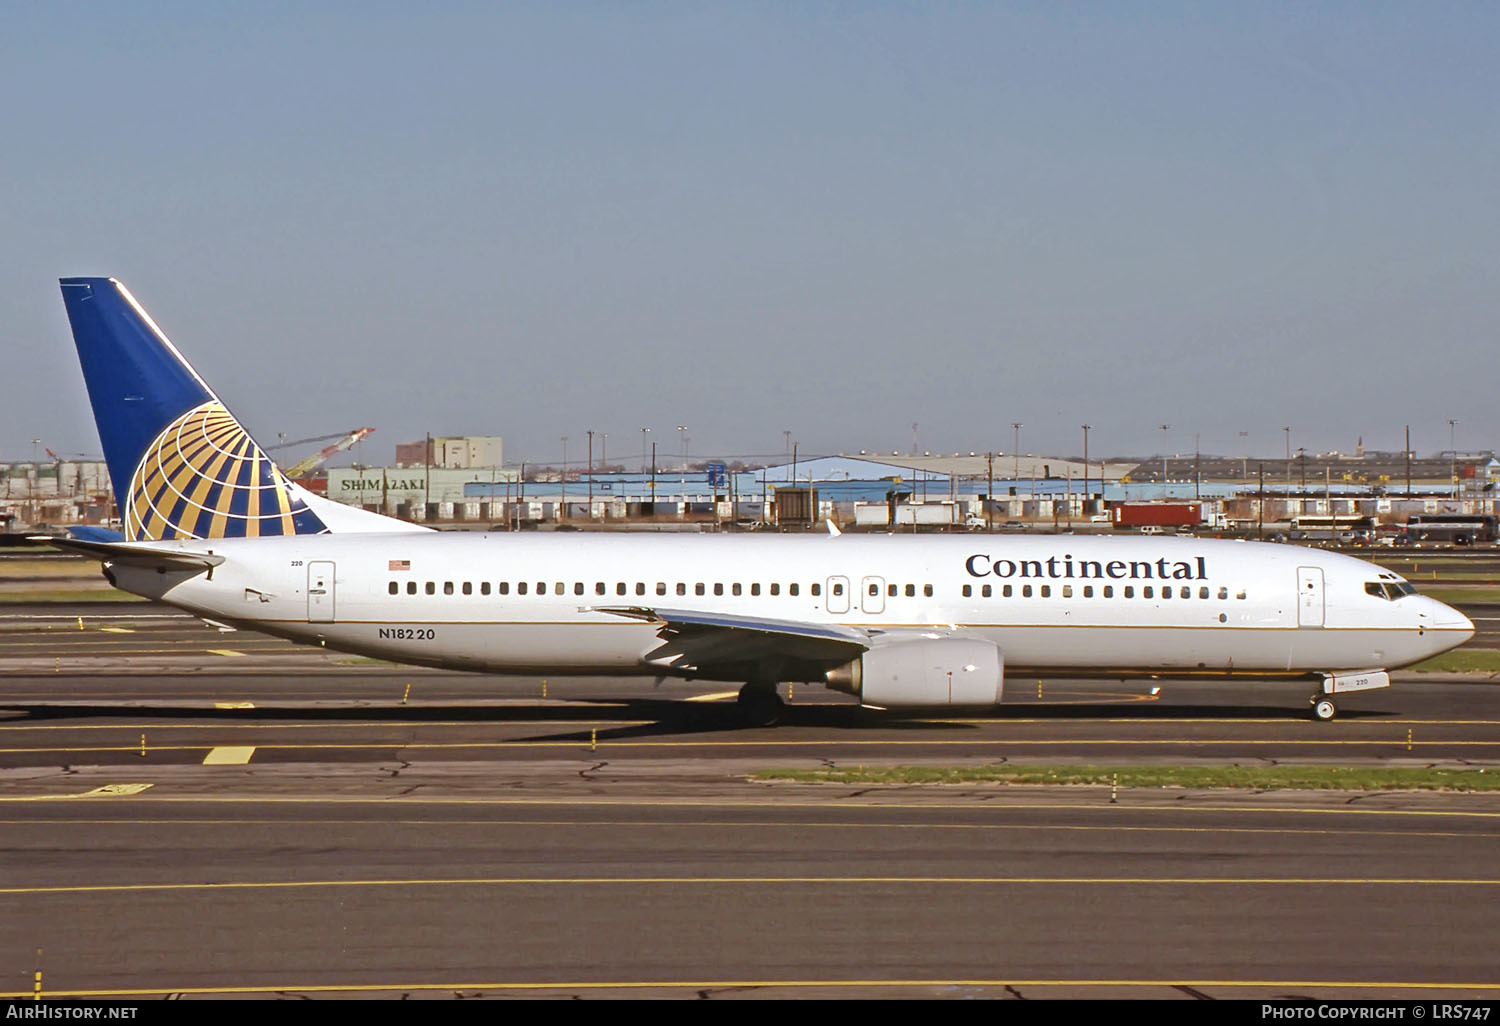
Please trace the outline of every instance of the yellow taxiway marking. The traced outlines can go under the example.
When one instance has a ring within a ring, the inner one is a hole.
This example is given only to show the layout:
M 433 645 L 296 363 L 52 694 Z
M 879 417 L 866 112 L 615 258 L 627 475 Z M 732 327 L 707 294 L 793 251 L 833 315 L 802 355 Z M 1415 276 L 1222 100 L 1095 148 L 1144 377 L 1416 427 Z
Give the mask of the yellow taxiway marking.
M 214 709 L 226 710 L 255 709 L 254 703 L 247 701 L 230 701 L 228 702 L 214 702 Z
M 738 691 L 724 691 L 686 697 L 683 701 L 694 702 L 709 702 L 720 701 L 738 697 Z
M 341 730 L 352 729 L 406 729 L 436 727 L 473 727 L 486 725 L 481 721 L 447 721 L 367 720 L 363 721 L 307 722 L 233 722 L 232 729 L 237 731 L 319 729 Z M 152 721 L 137 723 L 94 724 L 36 724 L 0 725 L 0 731 L 42 731 L 137 730 L 149 728 L 155 730 L 226 730 L 226 721 L 165 723 Z M 643 726 L 658 722 L 653 720 L 527 720 L 493 724 L 528 729 L 540 726 L 585 729 L 595 726 L 605 729 Z M 256 708 L 251 702 L 215 703 L 215 708 Z M 504 711 L 504 706 L 482 707 Z
M 132 629 L 120 627 L 103 627 L 98 629 L 102 632 L 120 634 L 128 634 L 136 632 Z
M 110 797 L 121 797 L 139 794 L 155 785 L 148 783 L 121 783 L 104 785 L 85 792 L 64 794 L 6 797 L 0 801 L 47 801 Z
M 1064 979 L 976 978 L 876 979 L 779 979 L 619 981 L 458 981 L 438 983 L 332 984 L 301 985 L 289 982 L 254 986 L 186 987 L 49 990 L 49 998 L 128 998 L 164 995 L 237 995 L 291 993 L 361 994 L 415 991 L 494 991 L 507 992 L 637 990 L 659 990 L 865 988 L 894 989 L 952 987 L 1178 988 L 1186 986 L 1196 989 L 1224 988 L 1288 990 L 1463 991 L 1500 992 L 1500 983 L 1385 981 L 1259 980 L 1141 979 Z M 33 997 L 30 991 L 0 992 L 0 999 L 17 1000 Z
M 146 893 L 196 891 L 347 889 L 360 888 L 476 887 L 761 886 L 817 885 L 854 886 L 1161 886 L 1260 887 L 1307 886 L 1395 886 L 1484 887 L 1500 886 L 1500 878 L 1449 878 L 1391 877 L 1369 878 L 1265 877 L 1057 877 L 1020 876 L 1010 877 L 881 876 L 840 877 L 842 876 L 728 876 L 718 877 L 648 876 L 594 877 L 503 877 L 352 879 L 101 884 L 0 888 L 0 895 L 36 895 L 98 893 Z
M 208 752 L 203 761 L 203 765 L 243 765 L 249 762 L 255 751 L 255 746 L 220 746 L 212 749 Z
M 244 657 L 246 653 L 228 649 L 207 649 L 207 653 L 228 657 Z

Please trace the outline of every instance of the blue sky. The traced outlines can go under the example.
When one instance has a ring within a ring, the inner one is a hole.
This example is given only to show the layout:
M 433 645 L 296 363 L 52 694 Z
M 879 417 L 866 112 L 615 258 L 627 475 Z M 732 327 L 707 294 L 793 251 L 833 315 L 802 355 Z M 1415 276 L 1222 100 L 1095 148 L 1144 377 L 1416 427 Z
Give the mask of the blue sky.
M 642 425 L 671 452 L 684 423 L 695 454 L 780 453 L 788 429 L 806 452 L 908 449 L 939 451 L 1009 450 L 1019 420 L 1023 450 L 1076 455 L 1089 422 L 1091 452 L 1144 453 L 1178 450 L 1281 452 L 1285 424 L 1308 449 L 1399 448 L 1407 422 L 1420 451 L 1447 448 L 1450 417 L 1461 448 L 1497 445 L 1494 342 L 1500 322 L 1500 8 L 1492 4 L 394 4 L 88 4 L 0 6 L 0 313 L 7 363 L 0 400 L 0 456 L 30 457 L 32 437 L 60 452 L 99 452 L 54 279 L 101 273 L 122 279 L 262 442 L 373 424 L 367 463 L 423 432 L 502 434 L 514 460 L 578 459 L 586 430 L 610 433 L 610 457 L 638 459 Z

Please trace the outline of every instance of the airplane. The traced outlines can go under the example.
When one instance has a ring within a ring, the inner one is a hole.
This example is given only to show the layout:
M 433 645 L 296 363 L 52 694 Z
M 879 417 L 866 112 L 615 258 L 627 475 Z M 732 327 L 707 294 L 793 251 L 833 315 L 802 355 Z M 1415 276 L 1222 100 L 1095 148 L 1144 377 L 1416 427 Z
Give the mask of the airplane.
M 809 536 L 441 532 L 327 500 L 298 486 L 281 473 L 121 282 L 108 277 L 61 278 L 61 288 L 124 528 L 120 541 L 73 539 L 57 543 L 98 558 L 114 587 L 175 606 L 213 623 L 406 664 L 494 673 L 675 677 L 740 683 L 739 705 L 749 723 L 773 723 L 782 713 L 779 682 L 818 682 L 873 707 L 990 707 L 1002 702 L 1005 675 L 1301 679 L 1313 682 L 1312 717 L 1330 721 L 1342 695 L 1390 686 L 1389 672 L 1456 647 L 1474 635 L 1472 621 L 1387 570 L 1345 555 L 1278 544 L 1192 538 L 1041 535 Z

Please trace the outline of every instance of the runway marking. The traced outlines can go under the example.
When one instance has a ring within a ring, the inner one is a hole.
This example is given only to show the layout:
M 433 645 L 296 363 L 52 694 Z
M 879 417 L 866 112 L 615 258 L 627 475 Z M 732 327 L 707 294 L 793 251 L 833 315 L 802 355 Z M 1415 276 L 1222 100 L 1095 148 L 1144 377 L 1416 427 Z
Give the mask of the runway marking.
M 1281 739 L 1082 739 L 908 740 L 704 741 L 622 741 L 600 740 L 593 746 L 586 737 L 562 741 L 386 742 L 343 743 L 330 741 L 295 744 L 263 744 L 258 747 L 283 751 L 440 751 L 518 749 L 675 749 L 721 748 L 726 749 L 887 747 L 895 748 L 942 747 L 992 748 L 997 747 L 1106 747 L 1129 746 L 1154 747 L 1232 746 L 1373 747 L 1391 748 L 1500 747 L 1500 741 L 1383 739 L 1330 741 Z M 138 750 L 138 745 L 106 746 L 50 747 L 45 746 L 0 748 L 0 754 L 95 754 Z M 152 745 L 154 752 L 201 751 L 206 746 L 200 745 Z
M 304 796 L 196 796 L 159 794 L 142 800 L 149 804 L 333 806 L 375 805 L 389 808 L 396 805 L 559 808 L 564 807 L 597 808 L 783 809 L 792 808 L 912 812 L 917 808 L 910 803 L 869 800 L 829 799 L 824 801 L 675 799 L 671 800 L 603 799 L 471 798 L 395 795 L 374 797 Z M 986 799 L 968 803 L 923 801 L 921 810 L 1035 812 L 1083 812 L 1118 816 L 1140 812 L 1169 812 L 1182 815 L 1212 813 L 1231 815 L 1375 816 L 1500 820 L 1500 811 L 1476 811 L 1441 809 L 1395 809 L 1341 804 L 1335 807 L 1154 804 L 1109 804 L 1096 799 L 1089 802 L 1017 802 Z M 78 797 L 66 795 L 0 796 L 0 804 L 57 800 Z M 1105 787 L 1091 787 L 1096 796 L 1107 792 Z
M 0 888 L 0 896 L 100 893 L 144 893 L 235 890 L 296 890 L 372 888 L 566 886 L 779 886 L 804 885 L 873 886 L 1245 886 L 1401 886 L 1480 887 L 1500 886 L 1500 878 L 1399 878 L 1233 877 L 1202 878 L 1182 877 L 1053 877 L 791 876 L 745 876 L 699 877 L 644 876 L 640 877 L 490 877 L 403 879 L 248 881 L 136 884 L 95 884 Z
M 0 819 L 0 825 L 37 827 L 51 829 L 63 826 L 279 826 L 300 830 L 309 825 L 329 826 L 492 827 L 578 828 L 633 827 L 656 829 L 706 828 L 718 831 L 732 828 L 777 829 L 925 830 L 1177 834 L 1231 834 L 1352 838 L 1357 837 L 1388 837 L 1418 839 L 1473 839 L 1482 841 L 1500 836 L 1491 832 L 1285 828 L 1252 828 L 1215 826 L 1195 827 L 1059 824 L 890 822 L 769 820 L 705 820 L 509 819 L 477 819 L 227 818 L 159 818 L 145 819 L 116 817 L 81 819 Z
M 222 746 L 214 748 L 208 752 L 203 761 L 203 765 L 243 765 L 248 763 L 256 750 L 254 746 Z
M 134 633 L 134 630 L 128 628 L 118 627 L 104 627 L 98 629 L 102 632 L 120 634 L 127 634 Z
M 234 710 L 255 709 L 254 703 L 247 701 L 227 701 L 225 702 L 214 702 L 214 708 L 220 710 Z M 210 724 L 195 725 L 196 726 L 206 727 L 211 726 Z
M 682 701 L 693 702 L 715 702 L 738 697 L 738 691 L 724 691 L 686 697 Z
M 150 783 L 121 783 L 104 785 L 85 792 L 70 794 L 6 797 L 0 799 L 0 801 L 32 802 L 130 796 L 139 794 L 154 786 Z
M 764 979 L 676 981 L 539 981 L 297 985 L 293 983 L 250 986 L 190 987 L 48 990 L 50 998 L 126 998 L 165 995 L 240 995 L 286 993 L 392 993 L 410 991 L 493 991 L 510 992 L 686 989 L 693 990 L 735 989 L 890 988 L 1029 988 L 1054 987 L 1079 988 L 1226 988 L 1290 990 L 1329 989 L 1483 991 L 1500 991 L 1500 983 L 1381 981 L 1256 980 L 1207 980 L 1185 979 L 1154 980 L 984 979 L 873 979 L 795 980 Z M 30 991 L 0 992 L 0 999 L 19 1000 L 32 998 Z

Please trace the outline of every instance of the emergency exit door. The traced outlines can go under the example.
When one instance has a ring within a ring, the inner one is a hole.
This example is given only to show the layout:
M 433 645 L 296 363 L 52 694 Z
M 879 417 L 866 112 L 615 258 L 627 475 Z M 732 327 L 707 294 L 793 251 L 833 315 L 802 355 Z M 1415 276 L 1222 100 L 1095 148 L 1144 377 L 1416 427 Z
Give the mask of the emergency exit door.
M 310 561 L 308 565 L 307 596 L 308 605 L 307 618 L 309 623 L 333 623 L 335 618 L 335 564 L 330 561 Z
M 1298 604 L 1298 627 L 1324 627 L 1325 606 L 1323 569 L 1314 567 L 1298 567 L 1297 572 Z

